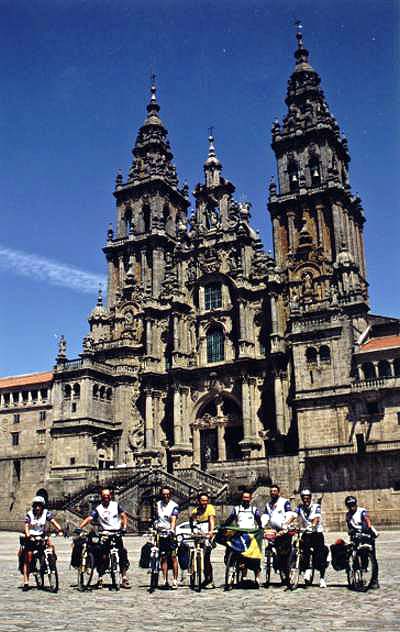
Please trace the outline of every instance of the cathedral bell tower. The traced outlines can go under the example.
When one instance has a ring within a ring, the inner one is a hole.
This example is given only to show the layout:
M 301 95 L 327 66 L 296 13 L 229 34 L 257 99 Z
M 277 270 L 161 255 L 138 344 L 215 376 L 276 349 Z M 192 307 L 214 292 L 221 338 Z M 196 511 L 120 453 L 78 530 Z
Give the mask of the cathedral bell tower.
M 325 437 L 328 443 L 339 443 L 345 434 L 347 409 L 343 406 L 331 407 L 332 421 L 321 408 L 320 428 L 316 407 L 328 393 L 333 396 L 341 389 L 349 389 L 352 381 L 351 365 L 353 344 L 365 328 L 368 309 L 368 297 L 363 237 L 364 215 L 360 199 L 351 192 L 348 173 L 350 159 L 347 142 L 329 108 L 322 89 L 320 77 L 309 62 L 309 57 L 299 26 L 294 71 L 290 77 L 285 101 L 288 110 L 282 121 L 275 120 L 272 129 L 272 145 L 277 161 L 278 183 L 273 178 L 269 186 L 269 210 L 272 222 L 276 267 L 275 281 L 271 298 L 274 316 L 271 338 L 271 359 L 281 382 L 276 390 L 277 426 L 287 432 L 288 424 L 279 423 L 279 416 L 293 419 L 292 428 L 298 428 L 299 447 L 310 444 L 310 437 Z M 338 422 L 341 430 L 337 436 Z

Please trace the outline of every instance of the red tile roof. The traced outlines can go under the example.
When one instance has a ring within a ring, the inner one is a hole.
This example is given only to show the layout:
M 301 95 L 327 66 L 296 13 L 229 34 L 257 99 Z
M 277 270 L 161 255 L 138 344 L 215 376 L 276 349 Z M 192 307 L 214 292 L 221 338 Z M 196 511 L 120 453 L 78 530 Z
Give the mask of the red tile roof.
M 22 386 L 29 386 L 43 383 L 52 381 L 53 377 L 53 372 L 40 372 L 38 373 L 28 374 L 22 375 L 5 377 L 0 379 L 0 389 L 11 388 Z
M 383 349 L 400 347 L 400 335 L 393 335 L 391 336 L 379 337 L 369 340 L 365 343 L 361 345 L 359 350 L 360 352 L 380 350 Z

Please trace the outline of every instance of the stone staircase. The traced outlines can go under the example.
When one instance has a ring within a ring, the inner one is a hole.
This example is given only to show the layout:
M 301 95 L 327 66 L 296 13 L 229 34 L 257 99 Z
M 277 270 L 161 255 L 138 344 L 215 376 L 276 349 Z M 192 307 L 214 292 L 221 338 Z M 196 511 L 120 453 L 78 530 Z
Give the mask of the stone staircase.
M 173 474 L 161 468 L 130 468 L 130 472 L 119 470 L 109 471 L 109 477 L 89 484 L 67 499 L 53 499 L 49 501 L 49 507 L 64 512 L 64 520 L 70 523 L 70 527 L 75 528 L 84 516 L 86 516 L 99 501 L 99 493 L 101 488 L 108 487 L 114 491 L 115 499 L 122 504 L 128 516 L 128 532 L 140 532 L 146 529 L 153 520 L 155 504 L 161 486 L 169 486 L 173 491 L 173 497 L 179 505 L 181 512 L 185 512 L 194 501 L 200 491 L 206 491 L 214 504 L 221 504 L 226 501 L 228 493 L 228 486 L 225 480 L 196 468 L 188 468 L 176 470 Z

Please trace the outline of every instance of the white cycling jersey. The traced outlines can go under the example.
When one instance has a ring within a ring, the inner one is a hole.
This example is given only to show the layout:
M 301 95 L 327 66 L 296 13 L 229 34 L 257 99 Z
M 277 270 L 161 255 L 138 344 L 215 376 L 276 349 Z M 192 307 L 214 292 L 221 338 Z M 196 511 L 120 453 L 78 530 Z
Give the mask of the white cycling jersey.
M 346 516 L 346 520 L 349 531 L 354 531 L 361 532 L 366 524 L 365 519 L 368 513 L 366 509 L 361 507 L 357 507 L 355 513 L 347 512 Z
M 312 503 L 307 507 L 303 504 L 299 505 L 296 510 L 300 524 L 300 528 L 308 532 L 312 532 L 315 531 L 322 534 L 323 530 L 321 512 L 321 506 L 317 503 Z M 313 527 L 312 520 L 318 517 L 319 521 L 316 527 Z
M 251 505 L 245 508 L 242 504 L 234 507 L 233 513 L 235 514 L 236 523 L 238 528 L 245 529 L 255 529 L 258 525 L 256 521 L 256 517 L 259 513 L 257 508 Z
M 34 536 L 39 536 L 44 535 L 46 523 L 53 519 L 53 515 L 48 509 L 44 509 L 40 516 L 35 516 L 33 510 L 30 510 L 27 514 L 25 518 L 25 523 L 29 525 L 30 534 Z
M 123 510 L 119 503 L 115 501 L 110 501 L 106 508 L 101 502 L 91 514 L 91 516 L 95 521 L 99 523 L 101 529 L 108 531 L 118 531 L 121 527 L 121 523 L 120 516 Z
M 283 497 L 279 496 L 276 501 L 271 500 L 267 502 L 265 509 L 265 513 L 266 519 L 262 521 L 271 528 L 277 530 L 277 531 L 281 530 L 284 526 L 286 518 L 286 513 L 291 511 L 291 504 L 289 500 Z
M 176 502 L 170 499 L 168 503 L 164 503 L 160 499 L 157 503 L 157 527 L 168 530 L 171 528 L 171 520 L 172 516 L 178 516 L 179 512 L 179 508 Z

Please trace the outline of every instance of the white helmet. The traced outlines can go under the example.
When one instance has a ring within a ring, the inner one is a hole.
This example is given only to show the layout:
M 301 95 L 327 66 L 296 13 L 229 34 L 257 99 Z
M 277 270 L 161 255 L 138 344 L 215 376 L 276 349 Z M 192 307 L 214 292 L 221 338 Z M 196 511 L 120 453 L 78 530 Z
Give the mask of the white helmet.
M 46 502 L 43 496 L 35 496 L 32 500 L 32 505 L 38 504 L 42 504 L 44 507 L 46 504 Z
M 312 494 L 310 490 L 308 489 L 304 489 L 300 492 L 300 496 L 302 497 L 307 496 L 311 496 Z

